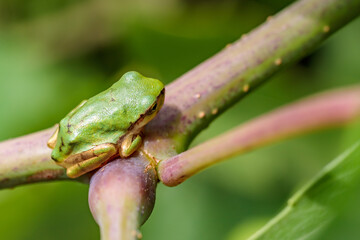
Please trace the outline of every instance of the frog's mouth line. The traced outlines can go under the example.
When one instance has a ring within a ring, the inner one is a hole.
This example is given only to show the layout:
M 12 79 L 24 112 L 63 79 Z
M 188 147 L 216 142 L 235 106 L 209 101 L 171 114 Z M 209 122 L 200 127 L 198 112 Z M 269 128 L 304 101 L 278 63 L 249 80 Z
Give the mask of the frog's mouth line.
M 142 131 L 143 127 L 155 117 L 162 107 L 164 103 L 165 95 L 165 89 L 164 87 L 158 96 L 155 102 L 157 106 L 156 110 L 150 114 L 152 110 L 153 104 L 144 112 L 146 113 L 141 114 L 137 121 L 133 123 L 132 124 L 128 129 L 128 134 L 127 134 L 123 136 L 119 139 L 118 144 L 122 144 L 121 143 L 126 136 L 130 135 L 134 135 L 134 136 L 138 135 Z

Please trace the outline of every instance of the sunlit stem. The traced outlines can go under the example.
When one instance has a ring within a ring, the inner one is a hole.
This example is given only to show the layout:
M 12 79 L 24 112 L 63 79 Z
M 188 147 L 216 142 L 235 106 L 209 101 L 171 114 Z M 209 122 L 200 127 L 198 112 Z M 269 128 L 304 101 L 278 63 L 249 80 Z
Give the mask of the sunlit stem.
M 227 45 L 218 53 L 182 76 L 166 87 L 165 105 L 156 120 L 150 123 L 147 129 L 147 136 L 154 137 L 152 142 L 146 142 L 146 147 L 150 150 L 158 151 L 161 159 L 165 154 L 161 151 L 168 151 L 168 147 L 164 149 L 158 149 L 159 142 L 169 138 L 174 140 L 175 149 L 179 153 L 185 150 L 193 138 L 211 122 L 216 117 L 274 74 L 284 67 L 300 59 L 311 52 L 334 32 L 359 15 L 360 11 L 360 0 L 301 0 L 295 2 L 274 16 L 270 17 L 262 24 L 233 43 Z

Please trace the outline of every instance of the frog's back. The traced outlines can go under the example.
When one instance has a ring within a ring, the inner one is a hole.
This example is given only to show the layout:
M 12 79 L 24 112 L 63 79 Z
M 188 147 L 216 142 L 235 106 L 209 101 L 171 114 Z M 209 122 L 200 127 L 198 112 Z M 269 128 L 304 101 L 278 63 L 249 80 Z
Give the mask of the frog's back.
M 158 80 L 144 77 L 138 73 L 134 72 L 127 72 L 121 79 L 108 89 L 89 99 L 84 105 L 67 115 L 60 123 L 60 135 L 67 136 L 67 139 L 63 139 L 65 145 L 72 146 L 68 149 L 74 154 L 85 150 L 84 148 L 89 149 L 97 145 L 105 143 L 116 143 L 140 117 L 156 100 L 164 87 L 162 83 Z

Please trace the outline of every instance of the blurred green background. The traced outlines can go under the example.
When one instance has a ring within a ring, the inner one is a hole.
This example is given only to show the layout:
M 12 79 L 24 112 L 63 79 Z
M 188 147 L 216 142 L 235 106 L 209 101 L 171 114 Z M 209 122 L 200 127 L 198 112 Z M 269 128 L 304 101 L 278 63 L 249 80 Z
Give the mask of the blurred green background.
M 149 0 L 145 1 L 93 0 L 0 0 L 0 141 L 12 138 L 50 127 L 81 101 L 107 88 L 125 71 L 135 70 L 168 83 L 220 50 L 227 44 L 235 40 L 292 2 L 288 0 L 227 0 L 223 1 L 179 0 Z M 274 145 L 233 159 L 206 170 L 177 187 L 169 188 L 159 184 L 154 212 L 142 228 L 144 239 L 208 239 L 243 239 L 261 226 L 284 206 L 287 198 L 327 163 L 349 146 L 357 138 L 353 126 L 316 133 Z M 232 128 L 243 122 L 283 104 L 321 90 L 357 83 L 360 75 L 360 21 L 356 20 L 334 35 L 312 55 L 274 77 L 220 117 L 196 138 L 193 144 L 197 144 Z M 99 230 L 90 213 L 87 203 L 87 185 L 71 182 L 54 182 L 29 185 L 0 191 L 0 239 L 14 240 L 21 239 L 99 239 Z M 360 208 L 345 208 L 345 212 L 327 234 L 325 239 L 359 239 Z

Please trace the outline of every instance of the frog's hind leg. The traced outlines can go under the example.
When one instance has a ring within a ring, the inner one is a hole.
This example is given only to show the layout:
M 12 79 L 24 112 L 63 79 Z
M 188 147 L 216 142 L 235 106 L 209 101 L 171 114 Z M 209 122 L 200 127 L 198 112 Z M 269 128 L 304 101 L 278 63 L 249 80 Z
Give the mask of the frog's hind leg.
M 102 164 L 109 160 L 112 156 L 116 154 L 116 149 L 114 144 L 109 143 L 107 144 L 103 144 L 99 145 L 88 151 L 84 152 L 82 158 L 86 159 L 87 160 L 80 161 L 71 166 L 67 168 L 67 175 L 71 178 L 75 178 L 80 176 L 88 172 L 100 167 Z

